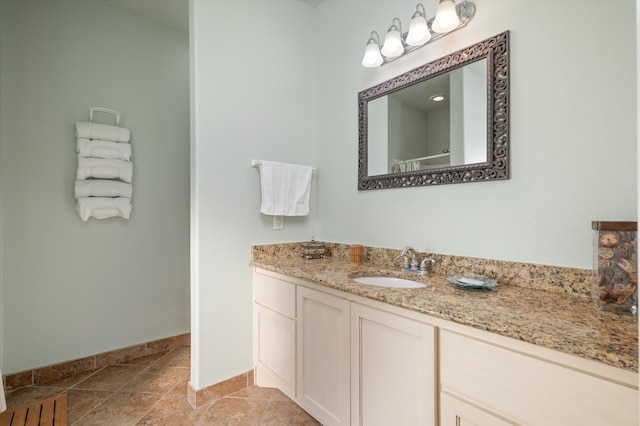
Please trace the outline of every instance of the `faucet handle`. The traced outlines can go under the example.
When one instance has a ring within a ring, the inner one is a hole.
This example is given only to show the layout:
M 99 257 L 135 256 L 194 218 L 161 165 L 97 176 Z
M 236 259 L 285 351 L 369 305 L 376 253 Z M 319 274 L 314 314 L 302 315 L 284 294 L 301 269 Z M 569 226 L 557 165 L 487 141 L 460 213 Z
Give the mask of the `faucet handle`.
M 410 265 L 411 269 L 416 270 L 418 267 L 418 261 L 416 257 L 413 257 L 410 263 Z
M 420 266 L 420 271 L 426 273 L 427 271 L 427 265 L 426 267 L 427 262 L 430 262 L 432 265 L 435 264 L 435 260 L 431 258 L 425 258 L 421 261 Z

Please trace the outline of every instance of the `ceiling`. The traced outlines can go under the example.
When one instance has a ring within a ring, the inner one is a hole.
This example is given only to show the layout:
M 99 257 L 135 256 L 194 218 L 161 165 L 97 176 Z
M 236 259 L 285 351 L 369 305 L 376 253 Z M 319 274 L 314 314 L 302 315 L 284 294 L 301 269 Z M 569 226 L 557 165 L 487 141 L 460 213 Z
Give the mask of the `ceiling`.
M 95 0 L 95 1 L 138 17 L 161 24 L 182 32 L 188 33 L 189 29 L 188 4 L 188 0 Z M 313 7 L 317 7 L 324 0 L 300 0 Z

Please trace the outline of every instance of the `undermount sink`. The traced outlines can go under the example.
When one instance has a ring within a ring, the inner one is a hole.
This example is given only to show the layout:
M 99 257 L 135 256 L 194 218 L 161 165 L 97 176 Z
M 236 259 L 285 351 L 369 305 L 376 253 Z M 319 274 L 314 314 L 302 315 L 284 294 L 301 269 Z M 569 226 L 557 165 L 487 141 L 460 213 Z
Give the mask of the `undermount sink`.
M 355 277 L 351 279 L 361 284 L 384 287 L 397 288 L 419 288 L 426 287 L 426 284 L 421 283 L 416 281 L 409 280 L 401 278 L 382 276 L 366 276 L 362 277 Z

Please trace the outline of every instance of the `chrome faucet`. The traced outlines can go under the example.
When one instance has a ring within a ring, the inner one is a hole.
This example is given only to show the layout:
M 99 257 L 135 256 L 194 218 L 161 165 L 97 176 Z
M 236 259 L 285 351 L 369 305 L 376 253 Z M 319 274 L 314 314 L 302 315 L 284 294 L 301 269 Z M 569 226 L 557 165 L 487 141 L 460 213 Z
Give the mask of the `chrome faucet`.
M 403 259 L 403 263 L 402 272 L 414 273 L 415 274 L 424 275 L 428 274 L 427 265 L 428 261 L 429 262 L 434 265 L 435 261 L 430 258 L 424 258 L 420 263 L 418 260 L 418 256 L 416 250 L 409 246 L 405 246 L 402 250 L 398 257 Z

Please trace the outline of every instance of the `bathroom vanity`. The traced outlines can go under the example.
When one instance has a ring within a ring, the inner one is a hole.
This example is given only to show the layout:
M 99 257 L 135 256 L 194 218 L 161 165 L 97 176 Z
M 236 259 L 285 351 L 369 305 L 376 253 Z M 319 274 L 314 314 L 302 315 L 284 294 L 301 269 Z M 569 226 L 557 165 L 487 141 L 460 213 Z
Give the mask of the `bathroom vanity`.
M 427 284 L 424 288 L 385 288 L 356 283 L 351 278 L 365 273 L 398 274 L 391 270 L 380 270 L 370 264 L 352 266 L 343 257 L 309 261 L 296 257 L 280 258 L 254 259 L 254 340 L 256 385 L 280 389 L 324 425 L 499 425 L 520 424 L 543 425 L 638 425 L 637 329 L 635 317 L 596 311 L 588 298 L 503 285 L 493 291 L 474 292 L 458 289 L 437 274 L 411 278 Z

